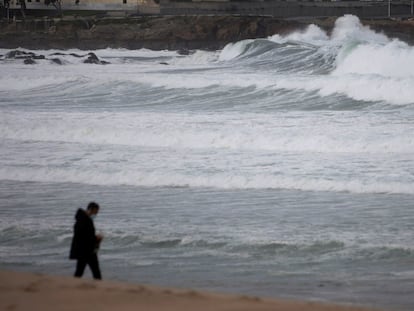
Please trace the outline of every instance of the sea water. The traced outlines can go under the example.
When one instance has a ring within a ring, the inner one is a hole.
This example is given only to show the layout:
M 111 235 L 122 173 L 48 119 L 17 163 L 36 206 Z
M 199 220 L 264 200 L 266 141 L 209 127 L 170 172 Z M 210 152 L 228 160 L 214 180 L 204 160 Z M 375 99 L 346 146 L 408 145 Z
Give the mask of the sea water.
M 75 211 L 95 199 L 102 207 L 95 223 L 97 230 L 105 236 L 99 255 L 104 278 L 151 284 L 274 297 L 339 302 L 401 310 L 413 310 L 414 266 L 414 47 L 363 27 L 355 16 L 345 16 L 338 19 L 334 30 L 329 34 L 313 25 L 300 32 L 232 43 L 219 52 L 193 51 L 187 56 L 171 51 L 107 49 L 92 51 L 109 65 L 84 64 L 81 56 L 89 51 L 33 51 L 47 57 L 33 65 L 24 65 L 23 60 L 4 57 L 10 50 L 0 50 L 0 157 L 0 268 L 68 275 L 74 273 L 74 263 L 68 260 Z M 63 64 L 59 65 L 49 59 L 57 57 Z

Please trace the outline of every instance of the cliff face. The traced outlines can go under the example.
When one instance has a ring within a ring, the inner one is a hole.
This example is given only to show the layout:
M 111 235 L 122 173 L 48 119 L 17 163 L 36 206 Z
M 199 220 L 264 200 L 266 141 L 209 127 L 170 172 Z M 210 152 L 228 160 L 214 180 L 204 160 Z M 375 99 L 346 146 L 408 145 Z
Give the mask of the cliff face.
M 311 20 L 303 21 L 283 20 L 270 17 L 234 16 L 166 16 L 164 17 L 147 17 L 112 19 L 80 19 L 72 18 L 49 20 L 34 20 L 9 24 L 5 22 L 0 23 L 0 47 L 7 48 L 13 48 L 22 47 L 34 49 L 42 49 L 55 48 L 59 49 L 76 48 L 82 49 L 115 48 L 126 48 L 133 49 L 146 48 L 158 50 L 163 49 L 220 49 L 228 43 L 244 39 L 266 37 L 277 33 L 282 34 L 305 28 L 311 22 L 319 25 L 328 31 L 332 29 L 335 19 Z M 367 22 L 372 27 L 394 37 L 399 37 L 411 43 L 414 39 L 414 24 L 410 22 L 381 21 Z
M 111 47 L 116 48 L 126 48 L 135 49 L 139 48 L 160 49 L 219 49 L 229 42 L 250 38 L 264 37 L 276 33 L 284 33 L 302 26 L 296 22 L 289 22 L 271 18 L 258 17 L 206 16 L 170 16 L 168 17 L 151 17 L 112 19 L 93 19 L 49 20 L 29 21 L 16 24 L 0 24 L 0 46 L 6 48 L 26 47 L 35 49 L 40 48 L 70 48 L 91 49 Z

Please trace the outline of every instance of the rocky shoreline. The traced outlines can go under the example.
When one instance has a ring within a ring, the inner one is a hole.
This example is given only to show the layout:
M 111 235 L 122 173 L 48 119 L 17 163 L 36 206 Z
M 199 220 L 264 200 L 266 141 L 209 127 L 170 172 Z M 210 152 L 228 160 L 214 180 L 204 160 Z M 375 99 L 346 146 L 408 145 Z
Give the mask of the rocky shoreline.
M 63 65 L 64 61 L 59 57 L 64 56 L 69 56 L 80 59 L 83 63 L 88 64 L 93 64 L 106 65 L 111 63 L 100 59 L 95 53 L 91 52 L 82 55 L 74 53 L 60 53 L 60 52 L 49 54 L 51 55 L 46 56 L 42 54 L 37 54 L 33 52 L 27 52 L 22 50 L 16 49 L 18 50 L 12 50 L 3 55 L 0 54 L 0 60 L 22 60 L 25 65 L 31 65 L 35 64 L 40 60 L 44 60 L 57 65 Z
M 189 50 L 196 49 L 215 50 L 223 48 L 227 43 L 246 39 L 267 37 L 277 33 L 284 34 L 297 30 L 303 29 L 312 23 L 317 25 L 329 32 L 333 28 L 336 18 L 293 19 L 287 20 L 270 17 L 256 16 L 146 16 L 130 18 L 112 18 L 76 17 L 72 16 L 59 19 L 35 19 L 10 23 L 0 20 L 0 47 L 13 49 L 18 47 L 32 49 L 63 49 L 76 48 L 84 50 L 107 48 L 119 48 L 136 49 L 145 48 L 157 50 Z M 368 25 L 374 30 L 383 32 L 390 37 L 396 37 L 410 44 L 414 44 L 414 20 L 405 20 L 375 19 L 377 20 L 362 20 L 363 25 Z

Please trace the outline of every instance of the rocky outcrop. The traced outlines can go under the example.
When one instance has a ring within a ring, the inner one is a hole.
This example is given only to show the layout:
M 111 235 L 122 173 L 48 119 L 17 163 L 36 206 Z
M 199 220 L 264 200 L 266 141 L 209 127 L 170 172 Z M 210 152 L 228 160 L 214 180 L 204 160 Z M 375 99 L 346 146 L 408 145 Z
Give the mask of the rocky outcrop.
M 47 20 L 27 20 L 23 22 L 11 24 L 0 23 L 0 47 L 7 48 L 26 47 L 24 48 L 38 49 L 55 48 L 59 49 L 76 48 L 84 49 L 113 48 L 127 48 L 131 49 L 146 48 L 158 50 L 163 49 L 183 50 L 196 49 L 204 49 L 213 50 L 222 48 L 228 43 L 244 39 L 266 37 L 277 33 L 284 34 L 296 30 L 305 28 L 309 23 L 315 23 L 327 30 L 331 30 L 334 24 L 335 18 L 303 20 L 284 20 L 270 17 L 240 16 L 154 16 L 152 17 L 142 17 L 114 19 L 106 18 L 100 19 L 96 18 L 82 19 L 67 17 L 63 19 Z M 398 37 L 410 43 L 414 40 L 412 35 L 414 28 L 413 22 L 408 21 L 375 20 L 362 22 L 393 37 Z
M 91 53 L 88 53 L 87 57 L 83 62 L 83 63 L 92 64 L 99 64 L 104 65 L 109 64 L 109 62 L 100 60 L 95 53 L 89 52 Z
M 82 55 L 77 54 L 73 53 L 53 53 L 48 56 L 32 53 L 34 52 L 28 52 L 21 50 L 12 50 L 4 55 L 0 55 L 0 60 L 23 60 L 23 64 L 32 65 L 37 64 L 36 60 L 44 60 L 49 62 L 53 64 L 62 65 L 66 62 L 60 58 L 54 56 L 64 56 L 68 57 L 68 56 L 76 58 L 83 58 L 83 63 L 90 64 L 95 64 L 104 65 L 109 64 L 109 62 L 99 59 L 95 53 L 89 52 L 88 54 Z

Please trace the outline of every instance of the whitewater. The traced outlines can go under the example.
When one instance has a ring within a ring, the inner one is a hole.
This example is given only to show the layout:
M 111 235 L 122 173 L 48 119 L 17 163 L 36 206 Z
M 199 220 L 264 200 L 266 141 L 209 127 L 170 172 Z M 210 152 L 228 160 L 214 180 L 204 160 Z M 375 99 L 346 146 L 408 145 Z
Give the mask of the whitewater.
M 71 275 L 75 265 L 67 259 L 75 211 L 94 199 L 103 206 L 95 225 L 105 236 L 100 255 L 104 278 L 162 285 L 197 288 L 265 296 L 339 302 L 412 311 L 414 304 L 411 291 L 414 285 L 413 205 L 414 191 L 414 47 L 363 26 L 355 15 L 338 18 L 332 32 L 328 33 L 313 24 L 303 31 L 231 43 L 219 51 L 190 51 L 189 56 L 173 51 L 106 49 L 93 51 L 106 65 L 84 64 L 87 51 L 65 50 L 22 51 L 46 56 L 31 65 L 24 64 L 23 59 L 8 57 L 12 50 L 0 49 L 0 268 Z

